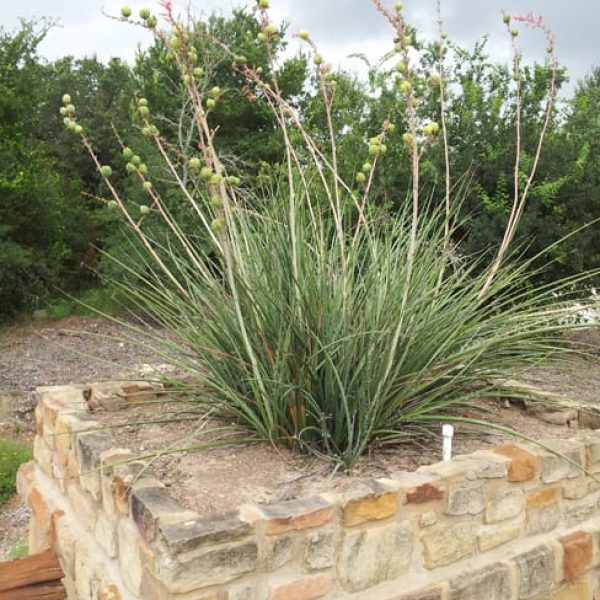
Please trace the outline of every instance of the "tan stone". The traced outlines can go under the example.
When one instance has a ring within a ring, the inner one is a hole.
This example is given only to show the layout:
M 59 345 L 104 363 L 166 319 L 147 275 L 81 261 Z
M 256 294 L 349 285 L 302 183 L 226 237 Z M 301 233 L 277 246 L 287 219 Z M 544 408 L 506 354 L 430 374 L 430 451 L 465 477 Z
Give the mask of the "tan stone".
M 448 492 L 447 506 L 445 510 L 446 514 L 458 516 L 467 515 L 476 515 L 482 512 L 484 507 L 483 492 L 481 484 L 468 484 L 455 487 L 451 487 Z
M 103 586 L 100 590 L 98 596 L 98 600 L 122 600 L 122 596 L 117 586 L 113 583 L 110 583 Z
M 30 505 L 32 510 L 33 516 L 37 519 L 38 523 L 46 535 L 48 531 L 49 519 L 49 510 L 47 504 L 38 487 L 34 486 L 31 490 L 30 499 Z
M 539 462 L 537 457 L 533 454 L 514 444 L 506 444 L 493 449 L 496 453 L 511 459 L 511 463 L 508 469 L 507 479 L 511 482 L 522 482 L 530 480 L 534 478 L 539 470 Z
M 495 563 L 473 571 L 460 573 L 451 584 L 450 600 L 512 600 L 516 597 L 512 594 L 511 575 L 508 565 L 501 563 Z
M 315 600 L 324 596 L 329 592 L 332 586 L 332 581 L 330 575 L 317 575 L 319 576 L 306 577 L 289 582 L 275 585 L 271 588 L 269 600 Z
M 587 581 L 584 578 L 577 581 L 568 583 L 559 587 L 556 591 L 543 598 L 543 600 L 587 600 L 590 596 L 590 588 Z
M 554 551 L 556 546 L 548 544 L 541 544 L 520 554 L 514 558 L 518 570 L 519 592 L 519 599 L 524 600 L 534 598 L 551 590 L 556 582 L 561 579 L 557 576 L 557 563 Z
M 478 536 L 478 544 L 480 552 L 485 552 L 519 537 L 522 531 L 522 526 L 514 525 L 510 526 L 488 531 L 481 532 Z
M 69 484 L 67 492 L 70 502 L 80 524 L 89 531 L 93 531 L 95 525 L 97 514 L 99 510 L 99 505 L 93 499 L 89 493 L 82 491 L 77 484 L 73 482 Z
M 344 525 L 349 526 L 353 526 L 368 521 L 372 521 L 383 520 L 392 516 L 397 512 L 397 494 L 394 492 L 388 492 L 377 495 L 374 495 L 363 498 L 352 499 L 346 503 L 343 509 L 343 517 Z
M 333 506 L 321 498 L 309 498 L 307 499 L 287 501 L 271 505 L 262 505 L 260 509 L 266 522 L 266 534 L 270 536 L 277 535 L 291 531 L 301 530 L 319 527 L 329 522 L 333 516 Z
M 484 517 L 485 523 L 490 524 L 513 518 L 522 513 L 525 507 L 525 497 L 522 491 L 517 488 L 502 489 L 490 495 L 486 504 L 486 508 Z
M 34 439 L 33 448 L 33 452 L 36 462 L 43 472 L 47 474 L 48 476 L 53 477 L 52 462 L 52 457 L 53 455 L 51 450 L 40 436 L 36 436 Z
M 17 472 L 16 479 L 16 486 L 17 492 L 22 501 L 27 504 L 29 503 L 30 494 L 34 484 L 35 462 L 36 461 L 32 460 L 21 464 Z
M 350 592 L 362 591 L 380 583 L 399 577 L 407 571 L 411 561 L 413 549 L 414 535 L 410 523 L 404 523 L 376 527 L 372 527 L 360 530 L 346 530 L 343 537 L 341 549 L 338 560 L 338 576 L 341 586 L 346 590 Z
M 528 508 L 540 507 L 555 504 L 559 501 L 560 495 L 560 488 L 556 487 L 552 487 L 528 494 L 527 503 Z
M 107 517 L 106 513 L 101 510 L 97 513 L 97 518 L 94 533 L 96 540 L 110 558 L 115 558 L 118 553 L 118 549 L 116 523 Z
M 586 477 L 582 476 L 580 477 L 566 480 L 562 482 L 562 494 L 563 498 L 571 500 L 577 500 L 585 497 L 588 493 L 588 481 Z
M 429 569 L 449 564 L 458 560 L 474 554 L 476 547 L 476 535 L 474 522 L 469 521 L 449 523 L 441 523 L 425 530 L 421 536 L 424 550 L 425 566 Z
M 142 580 L 143 570 L 140 554 L 140 544 L 141 540 L 136 525 L 128 519 L 121 519 L 117 526 L 119 555 L 118 557 L 120 570 L 127 587 L 133 594 L 139 594 Z
M 581 575 L 590 567 L 592 559 L 593 545 L 592 537 L 589 532 L 579 531 L 563 537 L 560 540 L 563 547 L 563 578 L 568 581 L 575 580 Z

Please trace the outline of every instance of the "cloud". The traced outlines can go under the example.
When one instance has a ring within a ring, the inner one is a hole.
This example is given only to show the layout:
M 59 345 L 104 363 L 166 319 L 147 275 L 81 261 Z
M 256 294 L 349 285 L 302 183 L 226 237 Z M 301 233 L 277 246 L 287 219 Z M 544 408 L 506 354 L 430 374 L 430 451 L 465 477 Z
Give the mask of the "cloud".
M 543 14 L 549 26 L 556 31 L 558 53 L 562 63 L 566 65 L 573 81 L 582 78 L 598 59 L 596 26 L 600 21 L 600 2 L 596 0 L 577 0 L 571 3 L 545 0 L 443 0 L 442 5 L 446 29 L 453 40 L 462 45 L 471 46 L 486 33 L 491 37 L 489 46 L 493 59 L 507 61 L 510 55 L 502 20 L 502 11 L 521 13 L 533 12 Z M 148 32 L 114 22 L 102 15 L 102 8 L 115 15 L 126 0 L 52 0 L 29 0 L 25 2 L 7 2 L 3 9 L 2 25 L 6 28 L 15 28 L 19 16 L 28 18 L 46 16 L 59 19 L 62 26 L 51 31 L 41 47 L 41 52 L 51 60 L 69 53 L 78 56 L 95 53 L 103 60 L 115 55 L 132 61 L 137 44 L 149 44 Z M 271 0 L 274 19 L 289 21 L 291 30 L 309 29 L 324 55 L 333 63 L 357 69 L 357 62 L 346 57 L 355 52 L 369 52 L 374 60 L 391 47 L 393 32 L 386 20 L 375 10 L 371 0 Z M 432 34 L 436 27 L 436 0 L 404 0 L 408 19 L 426 33 Z M 190 7 L 197 14 L 218 10 L 225 13 L 239 5 L 253 6 L 253 2 L 237 2 L 233 0 L 193 0 Z M 545 45 L 538 32 L 528 32 L 519 39 L 527 58 L 543 60 Z M 150 0 L 144 3 L 137 0 L 128 3 L 136 13 L 145 4 L 152 10 L 158 10 L 158 1 Z

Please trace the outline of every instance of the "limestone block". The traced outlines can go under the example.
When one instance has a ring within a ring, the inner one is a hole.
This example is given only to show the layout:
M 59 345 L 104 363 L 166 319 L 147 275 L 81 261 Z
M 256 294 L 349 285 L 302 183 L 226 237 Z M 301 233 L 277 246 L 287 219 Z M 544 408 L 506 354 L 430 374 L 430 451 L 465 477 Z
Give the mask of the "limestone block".
M 425 566 L 429 569 L 449 564 L 473 554 L 476 548 L 476 533 L 475 524 L 470 521 L 451 523 L 441 523 L 426 529 L 421 536 L 424 552 Z
M 343 534 L 342 546 L 338 562 L 338 577 L 343 588 L 349 592 L 361 591 L 385 581 L 398 577 L 406 572 L 412 557 L 414 538 L 412 527 L 408 522 L 380 527 L 373 527 L 360 531 L 348 530 Z
M 335 554 L 335 540 L 333 532 L 329 531 L 319 531 L 307 536 L 304 548 L 303 559 L 303 565 L 309 570 L 322 570 L 333 566 Z
M 451 582 L 450 595 L 450 600 L 513 600 L 514 597 L 512 593 L 510 571 L 508 565 L 501 563 L 495 563 L 478 570 L 462 574 Z
M 500 522 L 515 517 L 524 512 L 526 501 L 524 493 L 519 488 L 507 488 L 498 491 L 490 495 L 487 500 L 484 519 L 487 524 Z

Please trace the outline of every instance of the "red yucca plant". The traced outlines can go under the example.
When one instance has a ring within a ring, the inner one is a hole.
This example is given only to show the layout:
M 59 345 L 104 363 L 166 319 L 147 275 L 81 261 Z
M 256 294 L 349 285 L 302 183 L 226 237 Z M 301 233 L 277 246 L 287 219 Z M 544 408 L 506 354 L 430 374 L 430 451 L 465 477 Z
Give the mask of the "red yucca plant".
M 515 393 L 503 383 L 560 348 L 561 318 L 571 310 L 555 301 L 553 295 L 576 280 L 524 291 L 522 283 L 532 266 L 507 259 L 536 172 L 556 90 L 556 62 L 553 37 L 542 21 L 529 17 L 504 18 L 514 49 L 516 132 L 515 193 L 505 235 L 490 266 L 477 259 L 453 262 L 458 200 L 451 177 L 444 66 L 448 46 L 438 3 L 437 67 L 433 77 L 442 119 L 423 121 L 417 109 L 420 99 L 413 38 L 400 2 L 391 9 L 374 0 L 375 7 L 392 25 L 399 59 L 395 72 L 407 108 L 402 121 L 386 118 L 365 147 L 366 163 L 350 182 L 340 172 L 334 108 L 338 98 L 336 81 L 307 30 L 297 34 L 309 51 L 325 109 L 325 127 L 317 139 L 308 129 L 304 115 L 282 95 L 275 42 L 281 34 L 269 18 L 269 0 L 259 0 L 256 7 L 260 30 L 255 42 L 266 50 L 266 64 L 251 64 L 244 55 L 176 16 L 170 2 L 161 3 L 161 21 L 144 8 L 135 22 L 163 41 L 181 79 L 194 132 L 194 148 L 187 154 L 160 134 L 154 116 L 157 110 L 142 97 L 136 99 L 136 116 L 164 162 L 164 170 L 188 209 L 186 223 L 178 220 L 154 184 L 159 175 L 149 171 L 135 151 L 122 142 L 126 171 L 141 181 L 149 201 L 135 213 L 113 186 L 111 166 L 101 164 L 67 94 L 63 99 L 65 123 L 79 138 L 100 172 L 109 194 L 107 205 L 120 212 L 132 235 L 132 261 L 119 264 L 134 281 L 123 289 L 137 307 L 140 321 L 146 315 L 163 327 L 159 330 L 125 324 L 143 333 L 161 357 L 184 371 L 186 399 L 231 423 L 229 440 L 264 441 L 287 445 L 349 467 L 376 442 L 405 441 L 428 434 L 441 420 L 454 420 L 487 427 L 493 424 L 460 416 L 460 409 L 479 397 Z M 217 152 L 210 113 L 227 99 L 223 89 L 209 82 L 207 65 L 199 66 L 201 49 L 210 48 L 242 77 L 248 96 L 271 109 L 284 141 L 285 154 L 268 187 L 242 185 L 243 177 Z M 536 154 L 522 185 L 520 101 L 521 56 L 514 27 L 523 24 L 543 30 L 547 38 L 552 76 Z M 388 136 L 396 127 L 404 129 L 402 139 L 410 155 L 412 182 L 405 205 L 394 213 L 374 205 L 372 186 L 380 159 L 387 151 Z M 438 209 L 423 211 L 419 167 L 424 152 L 434 144 L 443 144 L 445 160 L 444 196 Z M 160 242 L 152 233 L 158 223 L 167 233 Z M 133 22 L 130 9 L 125 7 L 119 20 Z

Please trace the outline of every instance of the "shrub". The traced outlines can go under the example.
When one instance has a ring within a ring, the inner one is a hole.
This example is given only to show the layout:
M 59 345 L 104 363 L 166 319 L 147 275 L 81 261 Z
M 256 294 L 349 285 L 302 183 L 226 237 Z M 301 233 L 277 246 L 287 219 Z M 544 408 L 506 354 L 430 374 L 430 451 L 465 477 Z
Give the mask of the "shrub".
M 16 491 L 16 474 L 18 469 L 21 464 L 31 459 L 32 455 L 31 449 L 27 446 L 21 443 L 4 438 L 0 438 L 0 505 L 8 500 L 12 494 Z
M 216 151 L 210 111 L 227 97 L 220 87 L 206 88 L 194 68 L 193 38 L 164 1 L 169 31 L 163 33 L 188 95 L 198 142 L 198 156 L 182 156 L 162 139 L 142 98 L 137 101 L 142 127 L 164 159 L 166 168 L 190 209 L 185 225 L 177 220 L 152 182 L 158 175 L 130 162 L 127 168 L 145 184 L 149 202 L 136 208 L 120 197 L 111 183 L 111 171 L 100 163 L 84 130 L 79 135 L 110 191 L 110 206 L 119 211 L 133 233 L 130 258 L 119 263 L 136 282 L 123 288 L 144 313 L 167 329 L 166 340 L 157 332 L 151 342 L 161 356 L 186 371 L 185 386 L 196 402 L 222 417 L 236 440 L 259 440 L 288 445 L 348 467 L 377 442 L 397 443 L 427 434 L 435 423 L 451 420 L 492 427 L 482 419 L 463 418 L 460 411 L 478 397 L 514 393 L 502 383 L 559 350 L 557 318 L 569 314 L 570 309 L 553 301 L 553 295 L 578 279 L 536 289 L 523 285 L 529 266 L 511 262 L 511 243 L 534 176 L 555 90 L 552 79 L 547 110 L 541 121 L 540 145 L 529 172 L 523 174 L 518 160 L 516 171 L 524 183 L 515 195 L 511 216 L 501 246 L 489 266 L 476 257 L 457 258 L 456 209 L 461 197 L 454 197 L 448 168 L 443 206 L 439 208 L 420 198 L 420 158 L 433 145 L 442 142 L 449 156 L 443 94 L 439 95 L 441 120 L 422 124 L 416 110 L 421 83 L 410 67 L 412 37 L 401 12 L 390 12 L 378 0 L 374 3 L 395 28 L 403 67 L 397 81 L 406 97 L 403 141 L 410 157 L 412 184 L 402 209 L 394 214 L 369 203 L 371 186 L 394 124 L 387 118 L 365 146 L 360 177 L 346 183 L 337 166 L 336 129 L 331 110 L 335 99 L 335 82 L 306 32 L 302 36 L 314 54 L 315 79 L 322 91 L 327 123 L 317 139 L 307 132 L 301 113 L 279 93 L 274 53 L 268 52 L 270 80 L 265 82 L 258 67 L 237 59 L 238 53 L 213 40 L 216 50 L 275 113 L 286 144 L 283 164 L 265 168 L 262 187 L 240 188 L 240 178 Z M 265 8 L 259 8 L 264 28 L 257 41 L 268 46 L 276 33 Z M 440 32 L 439 51 L 440 90 L 443 86 L 444 36 Z M 152 235 L 156 221 L 168 227 L 169 237 L 157 239 Z

